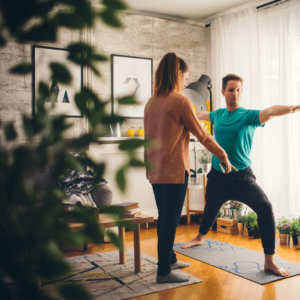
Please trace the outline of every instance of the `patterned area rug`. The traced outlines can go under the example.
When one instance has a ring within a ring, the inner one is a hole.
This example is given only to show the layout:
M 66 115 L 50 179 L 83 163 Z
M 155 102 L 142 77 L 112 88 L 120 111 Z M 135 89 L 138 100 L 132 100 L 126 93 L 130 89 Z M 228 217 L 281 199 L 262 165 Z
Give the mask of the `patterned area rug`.
M 126 249 L 126 264 L 119 264 L 119 252 L 115 251 L 102 253 L 98 253 L 75 257 L 65 259 L 71 264 L 73 272 L 54 282 L 42 282 L 42 289 L 49 294 L 55 299 L 62 299 L 55 291 L 55 285 L 67 282 L 77 282 L 83 285 L 92 295 L 94 299 L 113 300 L 126 299 L 170 289 L 201 282 L 201 280 L 191 275 L 190 282 L 167 284 L 156 284 L 157 259 L 149 255 L 142 253 L 142 272 L 138 273 L 134 273 L 134 262 L 133 249 Z M 180 273 L 187 275 L 188 274 L 180 270 L 174 271 Z
M 264 254 L 258 252 L 233 245 L 223 242 L 208 238 L 207 238 L 204 245 L 198 246 L 200 245 L 187 249 L 180 248 L 186 243 L 179 243 L 174 245 L 174 251 L 224 270 L 262 285 L 268 283 L 285 278 L 276 275 L 273 273 L 264 270 Z M 290 262 L 279 258 L 275 258 L 275 262 L 281 267 L 289 271 L 290 275 L 286 278 L 300 274 L 300 265 L 296 263 Z

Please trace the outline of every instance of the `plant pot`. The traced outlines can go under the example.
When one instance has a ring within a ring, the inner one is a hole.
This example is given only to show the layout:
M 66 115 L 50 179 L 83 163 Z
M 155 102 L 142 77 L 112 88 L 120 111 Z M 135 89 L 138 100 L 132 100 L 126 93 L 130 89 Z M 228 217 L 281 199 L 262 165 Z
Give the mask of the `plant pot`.
M 251 228 L 247 228 L 248 230 L 248 235 L 249 237 L 253 237 L 254 236 L 253 231 L 253 229 Z
M 210 172 L 212 165 L 211 163 L 207 164 L 202 164 L 202 171 L 203 173 L 207 173 Z
M 140 137 L 144 137 L 145 133 L 144 129 L 137 129 L 138 136 Z
M 298 236 L 295 234 L 292 235 L 293 241 L 293 245 L 298 245 Z
M 241 236 L 244 232 L 244 223 L 237 223 L 238 231 L 238 232 Z
M 244 235 L 248 235 L 248 230 L 246 224 L 244 224 Z
M 254 239 L 260 239 L 261 238 L 260 234 L 259 229 L 253 229 L 253 233 Z
M 238 219 L 240 214 L 242 214 L 238 211 L 239 210 L 231 209 L 231 211 L 233 219 L 237 220 Z
M 191 174 L 193 175 L 190 175 L 191 181 L 191 185 L 199 185 L 199 182 L 197 176 L 195 174 Z
M 127 132 L 128 136 L 134 137 L 135 131 L 135 129 L 127 129 Z
M 280 233 L 279 235 L 280 239 L 280 245 L 289 245 L 290 243 L 290 234 L 284 234 Z

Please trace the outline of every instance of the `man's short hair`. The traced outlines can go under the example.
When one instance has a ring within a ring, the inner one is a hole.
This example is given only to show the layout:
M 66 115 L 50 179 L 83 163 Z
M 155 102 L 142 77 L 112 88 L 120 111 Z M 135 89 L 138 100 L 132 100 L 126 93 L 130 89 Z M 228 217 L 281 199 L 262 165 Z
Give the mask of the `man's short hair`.
M 243 84 L 243 78 L 237 75 L 233 74 L 230 74 L 226 75 L 226 76 L 222 78 L 222 89 L 225 90 L 226 90 L 227 84 L 230 80 L 240 81 L 242 86 Z

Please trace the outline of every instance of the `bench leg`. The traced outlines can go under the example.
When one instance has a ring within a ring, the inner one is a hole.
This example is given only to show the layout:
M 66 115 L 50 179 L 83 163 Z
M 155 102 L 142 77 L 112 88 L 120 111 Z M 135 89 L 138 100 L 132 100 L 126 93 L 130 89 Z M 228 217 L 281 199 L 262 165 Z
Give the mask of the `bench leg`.
M 134 254 L 135 270 L 136 274 L 138 272 L 141 272 L 141 255 L 140 238 L 140 224 L 137 224 L 138 228 L 135 230 L 134 231 Z
M 123 247 L 122 251 L 120 248 L 119 252 L 120 260 L 120 264 L 124 264 L 126 263 L 125 256 L 125 228 L 123 227 L 118 227 L 119 231 L 119 236 L 122 242 L 122 249 Z

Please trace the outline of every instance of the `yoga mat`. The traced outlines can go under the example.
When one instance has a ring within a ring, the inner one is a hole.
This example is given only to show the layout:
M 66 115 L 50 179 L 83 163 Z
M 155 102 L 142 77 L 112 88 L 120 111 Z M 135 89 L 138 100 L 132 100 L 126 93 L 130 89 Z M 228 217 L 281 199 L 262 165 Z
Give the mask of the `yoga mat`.
M 285 278 L 276 275 L 272 272 L 264 271 L 264 254 L 216 240 L 207 238 L 204 245 L 195 246 L 191 248 L 185 249 L 180 248 L 186 243 L 178 243 L 174 245 L 174 251 L 216 267 L 242 277 L 262 285 Z M 300 264 L 287 261 L 279 258 L 275 258 L 275 262 L 281 267 L 290 272 L 290 274 L 287 278 L 300 274 Z

